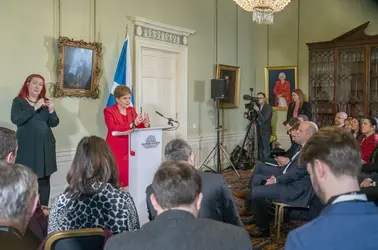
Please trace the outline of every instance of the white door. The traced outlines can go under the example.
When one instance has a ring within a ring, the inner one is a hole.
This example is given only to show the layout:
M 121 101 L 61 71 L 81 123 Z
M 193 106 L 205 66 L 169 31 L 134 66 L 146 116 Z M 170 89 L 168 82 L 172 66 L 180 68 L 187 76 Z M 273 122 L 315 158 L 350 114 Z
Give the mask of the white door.
M 150 117 L 152 127 L 163 127 L 168 125 L 167 120 L 156 114 L 157 111 L 169 118 L 177 119 L 177 102 L 176 98 L 177 94 L 177 64 L 178 62 L 176 53 L 172 52 L 148 48 L 142 48 L 141 73 L 141 99 L 139 105 L 144 113 L 148 113 Z M 162 149 L 164 150 L 166 143 L 175 138 L 175 132 L 171 131 L 164 131 L 163 134 Z

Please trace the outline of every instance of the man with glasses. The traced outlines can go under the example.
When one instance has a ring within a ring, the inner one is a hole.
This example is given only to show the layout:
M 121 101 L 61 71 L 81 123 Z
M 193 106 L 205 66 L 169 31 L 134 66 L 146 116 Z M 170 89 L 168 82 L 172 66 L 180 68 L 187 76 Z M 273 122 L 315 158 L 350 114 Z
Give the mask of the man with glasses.
M 272 117 L 272 107 L 267 103 L 266 102 L 266 98 L 265 93 L 260 92 L 258 94 L 257 93 L 258 101 L 257 105 L 254 105 L 254 110 L 256 111 L 257 115 L 259 143 L 259 160 L 260 160 L 264 161 L 270 157 L 270 140 L 272 133 L 272 127 L 271 123 Z

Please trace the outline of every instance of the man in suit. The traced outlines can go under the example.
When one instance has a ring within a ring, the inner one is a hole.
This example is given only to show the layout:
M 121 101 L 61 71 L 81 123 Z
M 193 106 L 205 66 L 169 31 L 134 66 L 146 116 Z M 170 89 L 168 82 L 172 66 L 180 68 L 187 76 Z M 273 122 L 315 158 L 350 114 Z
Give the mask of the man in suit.
M 3 249 L 13 249 L 17 250 L 26 249 L 37 249 L 38 245 L 37 242 L 30 238 L 25 236 L 29 221 L 33 214 L 39 202 L 38 187 L 37 177 L 30 169 L 20 165 L 6 163 L 3 161 L 0 162 L 0 232 L 0 244 Z
M 272 127 L 271 123 L 272 117 L 272 107 L 268 104 L 266 102 L 266 97 L 264 93 L 260 92 L 257 95 L 258 101 L 258 105 L 254 105 L 254 109 L 257 114 L 258 129 L 259 141 L 259 155 L 260 160 L 265 160 L 269 158 L 270 156 L 270 140 L 272 133 Z
M 316 194 L 326 205 L 320 216 L 305 225 L 290 232 L 287 239 L 285 250 L 302 249 L 313 250 L 324 249 L 377 249 L 378 227 L 378 212 L 376 206 L 372 203 L 367 201 L 366 195 L 361 193 L 357 178 L 361 168 L 361 157 L 359 145 L 350 133 L 336 127 L 324 127 L 319 130 L 306 144 L 302 151 L 301 160 L 307 162 L 307 169 L 310 174 L 313 188 Z
M 252 237 L 270 237 L 270 227 L 271 217 L 269 211 L 269 205 L 266 200 L 269 200 L 279 202 L 298 207 L 307 207 L 313 196 L 313 191 L 311 186 L 310 177 L 307 171 L 305 163 L 299 163 L 298 159 L 301 152 L 301 149 L 311 137 L 318 129 L 317 125 L 315 123 L 307 121 L 300 124 L 296 135 L 296 142 L 303 146 L 298 148 L 294 155 L 290 160 L 283 162 L 278 161 L 279 167 L 264 165 L 257 165 L 252 181 L 252 205 L 255 211 L 256 227 L 250 233 Z
M 158 215 L 154 220 L 142 226 L 139 231 L 131 232 L 125 232 L 112 237 L 106 243 L 105 250 L 126 250 L 130 249 L 137 250 L 141 249 L 168 250 L 190 250 L 194 249 L 199 250 L 217 249 L 230 250 L 238 249 L 243 250 L 250 250 L 252 247 L 248 234 L 243 228 L 213 220 L 201 218 L 197 218 L 200 211 L 202 198 L 202 181 L 198 171 L 193 166 L 186 162 L 182 161 L 165 161 L 155 174 L 152 185 L 154 192 L 150 198 L 152 204 Z
M 242 226 L 239 214 L 231 191 L 223 176 L 219 174 L 204 172 L 199 172 L 203 182 L 203 191 L 202 189 L 203 197 L 200 212 L 200 217 L 220 221 L 238 226 Z M 167 144 L 165 148 L 165 156 L 167 160 L 176 160 L 188 162 L 194 169 L 195 161 L 195 156 L 191 148 L 187 142 L 181 139 L 174 139 Z M 153 192 L 152 185 L 149 185 L 146 190 L 146 199 L 149 216 L 150 221 L 154 219 L 156 215 L 156 211 L 153 206 L 150 197 Z

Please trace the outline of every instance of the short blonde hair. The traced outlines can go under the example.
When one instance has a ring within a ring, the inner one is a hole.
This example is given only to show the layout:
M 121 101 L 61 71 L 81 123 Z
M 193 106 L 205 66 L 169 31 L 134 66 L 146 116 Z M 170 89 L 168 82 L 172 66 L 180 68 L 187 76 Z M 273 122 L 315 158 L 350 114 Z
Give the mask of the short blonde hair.
M 116 98 L 120 98 L 127 95 L 128 94 L 132 95 L 132 93 L 129 87 L 123 85 L 119 85 L 115 88 L 114 93 L 114 95 Z

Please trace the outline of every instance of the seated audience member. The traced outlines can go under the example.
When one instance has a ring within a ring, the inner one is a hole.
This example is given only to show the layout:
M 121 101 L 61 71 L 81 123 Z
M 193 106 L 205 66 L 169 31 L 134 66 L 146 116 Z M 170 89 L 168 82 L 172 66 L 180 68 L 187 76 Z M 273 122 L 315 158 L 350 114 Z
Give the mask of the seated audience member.
M 20 250 L 37 249 L 39 244 L 33 239 L 24 236 L 30 219 L 33 215 L 39 201 L 37 177 L 30 169 L 16 164 L 8 164 L 4 162 L 0 162 L 0 241 L 1 249 Z
M 292 138 L 290 134 L 290 130 L 293 129 L 291 128 L 297 125 L 300 126 L 298 125 L 302 122 L 297 118 L 294 117 L 290 118 L 286 123 L 286 121 L 283 123 L 286 129 L 288 134 L 289 134 L 291 142 L 292 145 L 293 143 L 293 142 Z
M 366 196 L 360 192 L 360 188 L 357 181 L 357 177 L 361 167 L 359 146 L 355 139 L 348 133 L 339 128 L 333 127 L 323 127 L 307 142 L 302 151 L 301 160 L 307 163 L 307 168 L 310 175 L 313 188 L 316 194 L 326 205 L 320 216 L 305 225 L 290 232 L 287 239 L 285 250 L 304 249 L 308 250 L 331 249 L 377 249 L 378 227 L 378 212 L 374 203 L 368 202 Z
M 250 240 L 246 231 L 239 227 L 218 221 L 201 218 L 197 218 L 200 212 L 201 204 L 203 196 L 201 192 L 203 180 L 202 182 L 200 174 L 190 163 L 182 161 L 165 161 L 154 175 L 152 186 L 154 192 L 150 197 L 152 205 L 157 212 L 156 218 L 152 221 L 142 226 L 141 229 L 135 232 L 127 232 L 119 234 L 110 238 L 105 246 L 105 250 L 127 250 L 131 249 L 135 250 L 142 249 L 167 250 L 190 250 L 194 249 L 198 250 L 219 249 L 226 250 L 243 249 L 247 250 L 252 248 Z
M 286 204 L 297 207 L 307 207 L 314 194 L 311 186 L 310 177 L 307 171 L 305 163 L 299 163 L 298 161 L 301 149 L 305 145 L 307 141 L 318 129 L 317 125 L 312 122 L 302 122 L 299 127 L 297 134 L 296 140 L 302 147 L 299 147 L 292 158 L 288 162 L 282 163 L 278 167 L 265 165 L 257 164 L 254 172 L 252 176 L 252 203 L 255 213 L 256 226 L 249 234 L 253 237 L 270 237 L 270 228 L 271 216 L 269 212 L 267 200 L 285 203 Z
M 347 117 L 348 117 L 346 113 L 344 112 L 338 112 L 335 117 L 335 125 L 339 127 L 344 127 L 344 122 Z
M 48 234 L 59 231 L 75 229 L 100 227 L 109 229 L 113 233 L 118 233 L 126 231 L 133 231 L 139 229 L 139 221 L 137 212 L 132 198 L 129 193 L 120 191 L 118 181 L 118 173 L 114 157 L 108 145 L 101 137 L 94 136 L 84 137 L 78 144 L 72 165 L 68 172 L 67 177 L 68 186 L 64 192 L 56 198 L 52 205 L 49 218 L 48 229 Z
M 239 214 L 231 191 L 223 176 L 218 174 L 198 171 L 203 181 L 202 190 L 203 196 L 200 211 L 200 217 L 220 221 L 238 226 L 242 226 Z M 167 160 L 178 160 L 187 162 L 194 167 L 195 156 L 191 148 L 187 142 L 181 139 L 174 139 L 166 145 L 164 154 Z M 152 185 L 149 185 L 146 190 L 146 198 L 148 211 L 150 220 L 154 219 L 156 215 L 156 211 L 151 202 L 150 197 L 153 192 Z
M 353 118 L 351 117 L 349 117 L 345 119 L 344 122 L 344 127 L 345 131 L 352 133 L 353 133 L 352 130 L 352 124 Z
M 363 136 L 360 143 L 361 156 L 361 160 L 362 164 L 369 163 L 369 159 L 376 146 L 378 143 L 378 122 L 376 118 L 372 117 L 367 117 L 369 118 L 364 119 L 363 122 L 361 129 Z
M 48 207 L 38 205 L 35 212 L 31 218 L 29 222 L 28 227 L 25 233 L 25 237 L 36 242 L 36 245 L 40 243 L 46 238 L 47 234 L 47 221 Z M 9 128 L 0 127 L 0 161 L 11 164 L 15 163 L 17 153 L 18 145 L 15 131 L 8 129 Z
M 363 134 L 362 135 L 361 129 L 362 123 L 364 119 L 361 117 L 353 117 L 352 120 L 351 125 L 352 123 L 352 130 L 353 136 L 358 140 L 356 141 L 360 141 Z
M 299 124 L 295 124 L 291 129 L 290 133 L 292 137 L 293 141 L 292 147 L 287 151 L 285 155 L 276 157 L 270 161 L 263 164 L 260 163 L 256 165 L 255 171 L 249 181 L 248 189 L 240 191 L 233 190 L 233 194 L 238 198 L 245 199 L 245 205 L 246 211 L 241 211 L 243 215 L 253 215 L 252 200 L 252 187 L 253 175 L 258 174 L 266 169 L 269 173 L 272 171 L 276 171 L 280 172 L 282 171 L 279 167 L 285 166 L 290 160 L 293 156 L 294 153 L 299 151 L 301 147 L 297 142 L 297 136 Z M 246 220 L 241 220 L 245 224 L 250 224 L 255 222 L 253 217 Z M 290 155 L 287 153 L 290 149 L 291 152 Z
M 307 115 L 301 114 L 300 115 L 299 114 L 297 118 L 300 122 L 309 121 L 309 119 Z

